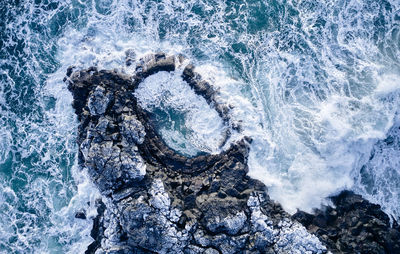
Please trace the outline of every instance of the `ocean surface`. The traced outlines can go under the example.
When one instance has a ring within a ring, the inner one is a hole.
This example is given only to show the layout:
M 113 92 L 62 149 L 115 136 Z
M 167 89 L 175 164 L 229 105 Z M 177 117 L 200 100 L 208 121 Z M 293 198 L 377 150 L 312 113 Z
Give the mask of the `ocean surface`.
M 351 189 L 378 204 L 394 219 L 400 216 L 400 0 L 247 0 L 233 1 L 211 0 L 59 0 L 0 0 L 0 253 L 83 253 L 90 242 L 91 220 L 74 219 L 75 212 L 84 208 L 90 217 L 95 215 L 94 200 L 100 196 L 85 173 L 77 167 L 77 147 L 75 141 L 78 124 L 71 105 L 72 97 L 62 80 L 68 66 L 113 68 L 130 74 L 134 69 L 124 66 L 127 49 L 134 53 L 137 59 L 149 53 L 162 51 L 171 54 L 183 54 L 195 64 L 199 73 L 221 90 L 218 100 L 232 106 L 231 119 L 242 126 L 242 132 L 233 134 L 225 147 L 220 147 L 226 127 L 213 109 L 189 90 L 177 73 L 160 73 L 145 80 L 137 92 L 143 107 L 153 111 L 162 137 L 174 149 L 191 157 L 201 152 L 216 153 L 244 135 L 253 137 L 249 158 L 249 175 L 266 183 L 272 198 L 280 202 L 287 211 L 292 213 L 299 209 L 308 211 L 330 202 L 325 198 L 344 189 Z

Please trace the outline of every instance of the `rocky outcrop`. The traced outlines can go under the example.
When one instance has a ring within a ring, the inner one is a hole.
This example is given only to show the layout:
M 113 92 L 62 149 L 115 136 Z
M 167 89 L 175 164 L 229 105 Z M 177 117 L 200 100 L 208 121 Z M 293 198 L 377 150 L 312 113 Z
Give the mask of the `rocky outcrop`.
M 293 219 L 276 203 L 270 200 L 262 183 L 247 176 L 248 169 L 247 160 L 251 139 L 246 137 L 235 143 L 230 144 L 229 148 L 217 155 L 203 154 L 189 158 L 178 153 L 167 146 L 150 121 L 150 114 L 139 106 L 133 92 L 144 79 L 160 71 L 178 71 L 196 94 L 203 97 L 218 113 L 228 127 L 227 138 L 230 130 L 241 130 L 229 119 L 229 107 L 218 101 L 217 91 L 197 73 L 192 65 L 183 66 L 183 57 L 167 56 L 161 53 L 148 56 L 134 63 L 134 53 L 129 53 L 129 66 L 136 66 L 136 73 L 132 76 L 116 72 L 92 68 L 76 71 L 69 69 L 65 80 L 74 97 L 73 106 L 80 122 L 78 131 L 79 161 L 81 167 L 86 169 L 104 197 L 92 231 L 95 242 L 89 246 L 87 253 L 304 253 L 327 253 L 326 248 L 317 237 L 307 231 L 300 223 Z M 307 223 L 298 216 L 296 218 L 310 229 L 311 223 Z M 321 240 L 332 246 L 322 235 L 315 231 Z
M 315 210 L 314 214 L 309 214 L 300 211 L 293 215 L 294 219 L 302 223 L 311 232 L 316 234 L 329 248 L 334 253 L 400 253 L 400 229 L 396 222 L 391 227 L 389 217 L 382 211 L 379 205 L 372 204 L 360 196 L 349 191 L 344 191 L 337 196 L 331 198 L 336 208 L 326 207 L 322 210 Z

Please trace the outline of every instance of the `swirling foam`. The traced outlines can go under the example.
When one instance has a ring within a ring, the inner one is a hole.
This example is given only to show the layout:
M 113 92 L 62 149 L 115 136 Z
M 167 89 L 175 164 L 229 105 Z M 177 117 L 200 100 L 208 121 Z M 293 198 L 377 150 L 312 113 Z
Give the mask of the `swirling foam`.
M 143 108 L 153 113 L 158 122 L 163 121 L 157 126 L 162 137 L 170 147 L 183 154 L 193 156 L 201 152 L 213 153 L 214 154 L 220 152 L 220 147 L 224 140 L 224 133 L 226 130 L 222 120 L 216 111 L 208 105 L 205 99 L 197 95 L 193 91 L 180 76 L 181 71 L 176 71 L 172 73 L 160 72 L 152 75 L 141 82 L 135 92 L 135 96 L 138 100 L 139 105 Z M 155 113 L 158 109 L 163 115 Z
M 71 105 L 72 99 L 62 79 L 66 69 L 57 71 L 60 59 L 55 58 L 57 34 L 68 19 L 61 12 L 66 10 L 67 5 L 55 2 L 43 4 L 37 4 L 32 1 L 12 4 L 6 3 L 1 9 L 3 20 L 1 32 L 1 39 L 0 108 L 1 138 L 4 142 L 0 148 L 0 187 L 1 193 L 0 226 L 1 230 L 0 245 L 0 253 L 25 253 L 29 252 L 42 253 L 74 253 L 83 252 L 88 244 L 93 240 L 90 236 L 92 221 L 75 219 L 75 212 L 80 209 L 86 209 L 89 216 L 94 217 L 95 208 L 86 203 L 94 204 L 93 199 L 100 196 L 82 171 L 78 172 L 76 158 L 75 130 L 77 125 Z

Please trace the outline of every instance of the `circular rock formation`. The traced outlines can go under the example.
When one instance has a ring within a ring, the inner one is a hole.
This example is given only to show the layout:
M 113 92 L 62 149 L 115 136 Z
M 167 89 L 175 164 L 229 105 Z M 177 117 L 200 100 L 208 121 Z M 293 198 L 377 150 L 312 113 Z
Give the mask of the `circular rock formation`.
M 87 253 L 272 253 L 327 253 L 326 249 L 317 237 L 311 234 L 299 223 L 282 210 L 281 206 L 269 199 L 264 184 L 247 176 L 248 169 L 247 160 L 251 139 L 246 137 L 236 143 L 230 144 L 229 148 L 217 155 L 205 154 L 189 158 L 177 153 L 166 145 L 149 120 L 149 114 L 139 106 L 133 92 L 144 79 L 160 71 L 176 71 L 182 69 L 182 77 L 198 96 L 202 96 L 217 112 L 231 130 L 240 130 L 229 120 L 229 107 L 217 101 L 217 91 L 197 73 L 192 65 L 182 66 L 183 58 L 160 53 L 147 56 L 135 63 L 133 58 L 129 58 L 129 65 L 136 65 L 136 73 L 131 76 L 114 71 L 100 70 L 93 68 L 74 72 L 72 68 L 68 70 L 66 80 L 74 98 L 73 105 L 80 123 L 78 128 L 79 160 L 80 167 L 87 169 L 91 178 L 95 183 L 104 197 L 98 204 L 98 215 L 94 220 L 92 236 L 95 240 L 88 248 Z M 315 232 L 334 251 L 336 245 L 328 241 L 325 236 Z M 306 225 L 309 229 L 313 222 L 306 221 L 299 215 L 294 218 Z M 230 135 L 228 131 L 224 143 Z M 80 218 L 87 217 L 80 214 Z

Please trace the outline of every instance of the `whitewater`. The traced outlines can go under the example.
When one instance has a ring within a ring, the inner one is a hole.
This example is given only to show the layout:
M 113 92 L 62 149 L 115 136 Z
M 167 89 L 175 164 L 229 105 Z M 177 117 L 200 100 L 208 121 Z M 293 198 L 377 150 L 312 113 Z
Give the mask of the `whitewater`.
M 200 152 L 217 153 L 245 135 L 253 139 L 249 156 L 249 175 L 265 183 L 271 198 L 281 203 L 286 211 L 293 213 L 298 209 L 309 212 L 329 202 L 326 198 L 345 189 L 353 190 L 372 202 L 381 205 L 383 210 L 394 219 L 400 218 L 400 2 L 396 0 L 285 1 L 281 0 L 262 1 L 182 0 L 159 1 L 141 0 L 64 0 L 22 1 L 0 0 L 0 91 L 0 253 L 83 253 L 92 240 L 90 236 L 92 221 L 75 219 L 75 212 L 85 209 L 89 218 L 96 216 L 95 201 L 100 195 L 84 171 L 77 166 L 77 146 L 75 142 L 78 123 L 71 105 L 72 97 L 63 81 L 67 68 L 74 65 L 76 69 L 96 66 L 100 69 L 115 69 L 129 74 L 134 72 L 134 66 L 124 65 L 128 51 L 137 59 L 149 53 L 160 52 L 184 56 L 195 64 L 197 71 L 219 89 L 218 100 L 231 106 L 231 120 L 241 126 L 241 132 L 233 132 L 226 144 L 220 146 L 226 127 L 206 103 L 190 92 L 178 75 L 161 73 L 155 78 L 146 79 L 146 89 L 139 89 L 141 103 L 150 109 L 157 108 L 171 113 L 160 120 L 160 133 L 170 147 L 184 154 L 193 156 Z M 176 85 L 170 91 L 163 84 L 171 81 Z

